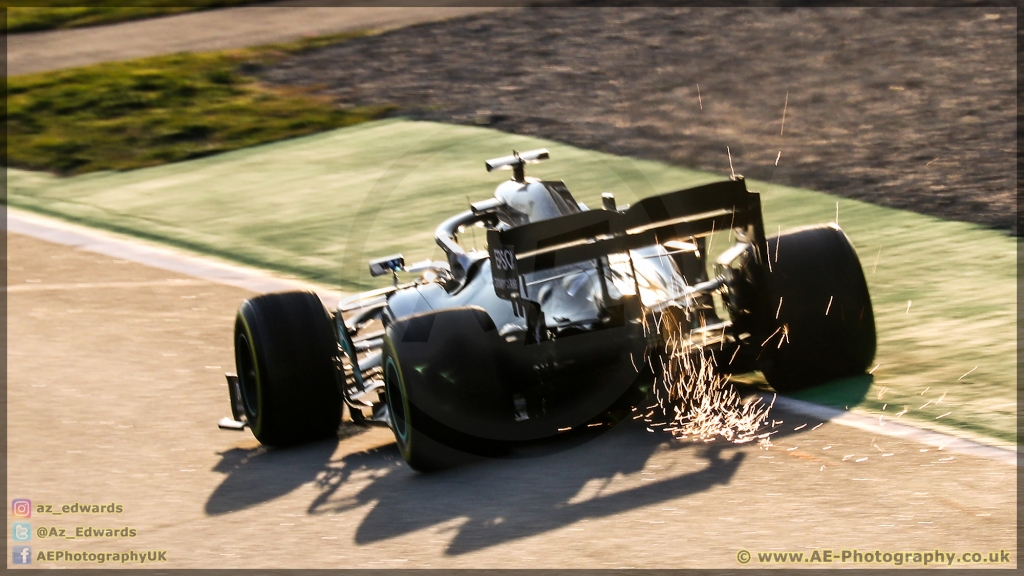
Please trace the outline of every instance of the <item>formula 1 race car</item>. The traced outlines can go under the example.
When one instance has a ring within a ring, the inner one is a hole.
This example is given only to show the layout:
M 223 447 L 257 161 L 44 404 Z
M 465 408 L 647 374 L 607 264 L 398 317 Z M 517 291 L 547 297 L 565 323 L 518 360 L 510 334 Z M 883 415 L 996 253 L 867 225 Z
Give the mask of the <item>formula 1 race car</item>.
M 869 292 L 857 255 L 846 235 L 834 224 L 807 227 L 765 237 L 759 194 L 748 191 L 742 177 L 645 198 L 633 205 L 617 207 L 613 194 L 604 193 L 601 209 L 590 209 L 574 199 L 564 183 L 525 177 L 524 165 L 549 158 L 544 149 L 486 161 L 487 170 L 512 169 L 513 177 L 498 186 L 493 196 L 442 222 L 434 235 L 447 260 L 406 264 L 400 253 L 369 262 L 372 276 L 393 275 L 393 285 L 344 299 L 330 312 L 313 292 L 266 293 L 242 303 L 235 326 L 236 375 L 228 375 L 233 418 L 221 420 L 222 428 L 250 428 L 261 444 L 280 447 L 335 435 L 345 407 L 354 422 L 390 425 L 403 457 L 416 470 L 446 466 L 452 453 L 496 455 L 515 443 L 530 442 L 621 417 L 622 409 L 639 403 L 657 382 L 656 364 L 670 337 L 690 350 L 710 355 L 719 373 L 762 372 L 770 385 L 782 393 L 863 372 L 875 356 L 875 328 Z M 486 229 L 487 251 L 466 250 L 457 239 L 471 225 Z M 727 231 L 735 242 L 710 263 L 707 240 L 716 231 Z M 399 272 L 417 274 L 416 280 L 399 283 Z

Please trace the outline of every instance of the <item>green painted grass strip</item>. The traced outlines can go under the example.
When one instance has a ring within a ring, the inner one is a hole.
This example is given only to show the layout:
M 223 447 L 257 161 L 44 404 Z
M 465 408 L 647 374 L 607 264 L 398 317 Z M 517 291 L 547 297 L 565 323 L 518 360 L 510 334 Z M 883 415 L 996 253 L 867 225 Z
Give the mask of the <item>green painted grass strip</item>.
M 724 178 L 716 175 L 573 148 L 562 144 L 480 128 L 390 119 L 169 165 L 124 172 L 103 172 L 63 179 L 36 172 L 8 169 L 8 198 L 11 205 L 154 239 L 356 291 L 377 285 L 367 272 L 366 261 L 374 256 L 403 251 L 408 261 L 443 256 L 433 241 L 433 229 L 444 218 L 467 207 L 467 201 L 488 198 L 505 175 L 484 172 L 483 159 L 545 145 L 552 151 L 552 160 L 528 167 L 528 175 L 563 179 L 578 198 L 591 206 L 600 205 L 600 193 L 611 190 L 623 204 L 656 193 Z M 878 367 L 865 397 L 855 406 L 872 413 L 893 415 L 901 411 L 921 425 L 965 430 L 1015 443 L 1016 437 L 1016 240 L 999 232 L 805 190 L 751 181 L 748 186 L 762 193 L 767 230 L 833 221 L 839 202 L 839 222 L 858 250 L 871 289 L 879 335 Z M 827 405 L 847 401 L 824 390 L 806 392 Z M 725 247 L 726 238 L 716 238 L 717 251 Z M 483 234 L 474 237 L 482 248 Z M 472 245 L 472 233 L 462 239 Z

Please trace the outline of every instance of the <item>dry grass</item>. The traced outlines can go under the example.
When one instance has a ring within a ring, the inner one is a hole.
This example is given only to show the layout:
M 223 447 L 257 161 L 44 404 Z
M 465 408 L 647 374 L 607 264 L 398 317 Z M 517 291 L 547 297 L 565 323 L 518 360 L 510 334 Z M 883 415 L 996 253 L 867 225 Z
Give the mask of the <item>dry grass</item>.
M 6 33 L 22 33 L 64 28 L 73 28 L 106 24 L 169 15 L 185 12 L 255 3 L 251 0 L 198 0 L 191 2 L 189 6 L 168 6 L 166 2 L 141 0 L 134 2 L 132 7 L 126 7 L 122 1 L 105 7 L 108 2 L 94 2 L 92 6 L 80 6 L 81 2 L 66 6 L 54 6 L 63 2 L 50 3 L 50 6 L 10 6 L 8 1 L 2 4 L 6 11 Z
M 163 56 L 9 78 L 7 106 L 7 166 L 71 175 L 102 170 L 124 170 L 169 163 L 346 126 L 381 117 L 392 109 L 388 106 L 342 108 L 307 89 L 267 86 L 254 80 L 250 72 L 283 56 L 363 35 L 363 33 L 338 35 L 252 49 Z

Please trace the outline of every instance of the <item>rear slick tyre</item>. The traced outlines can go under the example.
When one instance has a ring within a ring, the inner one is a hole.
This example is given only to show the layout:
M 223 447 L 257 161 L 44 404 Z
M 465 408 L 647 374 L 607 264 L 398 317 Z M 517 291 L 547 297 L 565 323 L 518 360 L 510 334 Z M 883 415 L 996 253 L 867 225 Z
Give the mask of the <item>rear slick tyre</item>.
M 455 467 L 472 459 L 473 457 L 439 442 L 428 436 L 416 427 L 415 409 L 410 405 L 401 363 L 390 337 L 385 335 L 382 352 L 382 366 L 384 373 L 385 391 L 391 422 L 391 427 L 402 457 L 411 468 L 419 472 L 433 472 Z
M 317 296 L 310 292 L 287 292 L 264 295 L 245 301 L 239 309 L 235 326 L 235 345 L 236 367 L 247 420 L 254 435 L 261 444 L 272 447 L 281 447 L 315 441 L 335 436 L 340 422 L 342 401 L 337 378 L 336 359 L 339 349 L 331 316 Z
M 862 374 L 873 360 L 876 349 L 876 334 L 872 307 L 867 285 L 857 254 L 845 233 L 834 224 L 795 229 L 767 240 L 771 271 L 763 270 L 766 290 L 762 291 L 757 313 L 758 343 L 765 341 L 758 366 L 771 386 L 780 392 L 792 392 L 834 380 Z
M 409 403 L 409 394 L 406 388 L 406 379 L 402 376 L 401 364 L 390 337 L 385 336 L 381 366 L 384 370 L 384 386 L 394 439 L 402 458 L 415 470 L 425 472 L 440 470 L 457 464 L 452 458 L 454 450 L 443 445 L 424 435 L 415 425 L 412 407 Z

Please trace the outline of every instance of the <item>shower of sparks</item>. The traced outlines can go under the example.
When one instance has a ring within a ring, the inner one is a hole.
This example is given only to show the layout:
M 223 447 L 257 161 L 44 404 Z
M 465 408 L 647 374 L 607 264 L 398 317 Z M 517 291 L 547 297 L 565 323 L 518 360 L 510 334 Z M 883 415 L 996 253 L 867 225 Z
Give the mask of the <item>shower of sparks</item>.
M 880 253 L 882 249 L 880 246 L 878 252 L 876 255 L 876 259 L 873 266 L 872 273 L 873 273 L 877 270 L 877 266 L 879 261 L 880 255 Z
M 715 227 L 715 223 L 716 222 L 712 221 L 712 226 L 710 235 L 708 237 L 708 242 L 705 249 L 705 254 L 711 254 L 711 251 L 714 239 Z
M 811 429 L 812 431 L 817 429 L 823 425 L 823 423 L 819 423 Z
M 777 167 L 780 159 L 781 157 L 781 150 L 779 150 L 775 163 L 775 167 Z
M 777 328 L 775 332 L 774 332 L 763 342 L 761 346 L 762 348 L 767 345 L 767 344 L 778 332 L 782 330 L 782 327 L 778 327 L 780 328 Z M 780 300 L 780 307 L 781 305 L 781 298 Z
M 778 256 L 779 246 L 781 243 L 781 225 L 779 225 L 778 228 L 775 253 L 775 261 L 777 264 L 778 260 Z
M 875 364 L 877 365 L 868 372 L 869 375 L 874 373 L 880 366 L 880 364 Z M 879 399 L 881 399 L 881 394 L 885 393 L 884 392 L 884 391 L 879 394 Z
M 706 442 L 720 438 L 733 443 L 758 442 L 762 449 L 771 446 L 770 437 L 775 431 L 758 434 L 766 422 L 775 398 L 766 406 L 758 395 L 744 402 L 728 377 L 717 373 L 713 355 L 700 344 L 689 340 L 686 333 L 673 325 L 673 320 L 666 315 L 659 324 L 665 339 L 664 352 L 660 364 L 660 377 L 655 388 L 654 398 L 656 403 L 644 418 L 648 425 L 672 433 L 674 437 Z M 650 323 L 644 322 L 645 330 Z
M 912 300 L 908 300 L 907 308 L 905 313 L 907 313 L 908 314 L 912 304 Z
M 788 98 L 789 92 L 787 91 L 785 99 L 784 108 L 781 127 L 780 132 L 781 137 L 784 133 L 784 127 L 786 112 L 788 108 Z
M 935 419 L 937 419 L 942 418 L 951 414 L 951 412 L 946 412 L 948 413 L 945 413 L 936 417 Z
M 967 376 L 971 373 L 975 371 L 978 367 L 979 366 L 976 366 L 969 371 L 961 376 L 958 380 L 959 381 L 966 377 Z
M 734 171 L 730 148 L 727 145 L 727 152 L 729 160 L 731 177 L 735 180 L 735 171 Z
M 830 296 L 830 300 L 829 300 L 825 313 L 826 317 L 827 316 L 830 310 L 833 300 L 833 296 Z
M 778 319 L 781 311 L 782 301 L 783 303 L 783 299 L 784 298 L 780 297 L 780 300 L 775 317 L 777 319 Z
M 835 223 L 837 227 L 838 226 L 839 218 L 839 204 L 837 200 L 836 205 Z
M 929 387 L 927 387 L 918 395 L 923 395 L 930 389 L 930 385 Z
M 794 427 L 794 431 L 798 431 L 807 426 L 807 424 L 805 423 L 801 425 L 795 428 Z
M 733 353 L 728 363 L 730 366 L 738 353 L 741 346 L 742 345 L 737 345 L 737 346 Z
M 699 84 L 697 84 L 698 97 L 699 105 L 701 110 L 703 109 L 702 105 L 702 101 L 700 91 Z
M 788 324 L 782 327 L 783 332 L 782 337 L 781 336 L 776 349 L 780 349 L 783 343 L 789 343 L 788 332 Z

